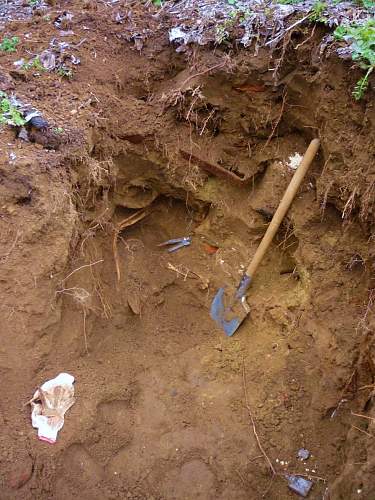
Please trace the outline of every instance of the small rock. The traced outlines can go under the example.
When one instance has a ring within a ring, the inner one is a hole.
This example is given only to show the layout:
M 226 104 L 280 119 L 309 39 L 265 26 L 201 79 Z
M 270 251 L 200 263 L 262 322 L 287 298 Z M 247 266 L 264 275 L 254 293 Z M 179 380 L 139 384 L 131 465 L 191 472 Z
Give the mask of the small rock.
M 310 454 L 311 453 L 307 450 L 303 448 L 301 448 L 298 452 L 298 458 L 300 458 L 302 460 L 307 460 L 309 458 Z

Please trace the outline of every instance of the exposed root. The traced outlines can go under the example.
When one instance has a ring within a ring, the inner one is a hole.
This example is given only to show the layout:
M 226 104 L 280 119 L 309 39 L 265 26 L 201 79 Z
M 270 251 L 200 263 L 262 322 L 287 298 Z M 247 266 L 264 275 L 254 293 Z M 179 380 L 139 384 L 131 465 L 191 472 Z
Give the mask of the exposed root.
M 271 461 L 265 451 L 261 443 L 257 432 L 255 423 L 253 415 L 249 404 L 247 391 L 246 378 L 245 363 L 243 358 L 242 362 L 243 368 L 242 372 L 243 378 L 243 382 L 245 401 L 245 405 L 247 409 L 250 418 L 252 429 L 258 445 L 258 447 L 270 469 L 272 475 L 270 484 L 267 489 L 262 496 L 264 498 L 270 489 L 276 473 Z
M 199 76 L 201 76 L 210 72 L 216 69 L 222 68 L 227 65 L 228 65 L 229 61 L 229 57 L 226 57 L 225 60 L 220 63 L 215 65 L 195 74 L 188 77 L 181 85 L 179 89 L 181 91 L 182 91 L 186 84 L 190 81 L 194 79 Z
M 354 425 L 351 425 L 351 427 L 372 438 L 374 438 L 375 436 L 372 434 Z
M 142 209 L 128 217 L 122 221 L 120 223 L 114 231 L 113 240 L 112 246 L 116 269 L 118 283 L 120 282 L 121 276 L 117 244 L 118 237 L 120 232 L 127 227 L 131 226 L 138 222 L 147 216 L 151 211 L 150 207 L 146 207 L 148 208 Z
M 83 265 L 77 268 L 67 275 L 62 281 L 63 282 L 64 282 L 74 274 L 80 270 L 84 268 L 91 267 L 95 265 L 104 261 L 105 260 L 101 259 L 95 262 Z
M 204 290 L 209 288 L 209 279 L 203 277 L 197 273 L 183 266 L 180 266 L 179 268 L 168 262 L 167 267 L 170 270 L 175 272 L 183 277 L 183 278 L 185 282 L 187 278 L 197 279 L 201 280 L 202 283 L 201 288 Z
M 272 129 L 271 133 L 262 149 L 262 152 L 265 148 L 266 149 L 274 135 L 275 132 L 281 120 L 283 114 L 286 101 L 287 94 L 286 90 L 283 94 L 282 103 L 279 116 L 278 117 Z

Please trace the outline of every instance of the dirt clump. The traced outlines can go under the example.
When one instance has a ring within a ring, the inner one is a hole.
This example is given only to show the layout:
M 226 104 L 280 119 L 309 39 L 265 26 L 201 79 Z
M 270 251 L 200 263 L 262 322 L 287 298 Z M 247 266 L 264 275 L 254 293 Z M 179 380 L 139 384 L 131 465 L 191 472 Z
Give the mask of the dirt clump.
M 244 48 L 228 54 L 224 47 L 193 47 L 181 53 L 165 34 L 173 24 L 170 14 L 134 3 L 78 2 L 72 0 L 32 10 L 26 4 L 8 30 L 22 39 L 16 54 L 0 54 L 0 87 L 35 106 L 49 123 L 49 134 L 31 134 L 28 142 L 18 138 L 14 127 L 2 127 L 0 138 L 0 291 L 2 315 L 0 361 L 2 380 L 0 456 L 3 473 L 0 480 L 2 499 L 130 498 L 135 499 L 241 499 L 256 498 L 285 499 L 296 497 L 287 487 L 285 473 L 300 473 L 315 482 L 309 498 L 370 499 L 375 486 L 372 472 L 375 458 L 371 445 L 374 432 L 374 198 L 373 134 L 374 112 L 371 99 L 355 104 L 345 83 L 349 79 L 344 63 L 333 56 L 316 62 L 319 50 L 318 32 L 305 41 L 291 39 L 278 68 L 277 86 L 270 70 L 275 62 L 270 51 L 261 49 L 256 57 Z M 250 317 L 233 338 L 225 338 L 209 317 L 209 305 L 218 286 L 237 283 L 256 249 L 292 175 L 291 158 L 305 150 L 311 138 L 320 136 L 322 147 L 249 291 Z M 24 405 L 39 385 L 63 371 L 74 374 L 76 399 L 54 446 L 38 441 L 30 423 L 30 408 Z M 70 77 L 54 71 L 14 69 L 14 61 L 45 51 L 55 39 L 69 44 L 79 61 Z M 159 244 L 171 238 L 192 236 L 192 244 L 170 254 Z M 257 442 L 245 403 L 245 387 L 261 444 L 277 473 L 273 478 Z M 65 10 L 72 14 L 65 30 L 55 23 Z M 301 462 L 296 455 L 302 446 L 312 452 L 309 459 Z

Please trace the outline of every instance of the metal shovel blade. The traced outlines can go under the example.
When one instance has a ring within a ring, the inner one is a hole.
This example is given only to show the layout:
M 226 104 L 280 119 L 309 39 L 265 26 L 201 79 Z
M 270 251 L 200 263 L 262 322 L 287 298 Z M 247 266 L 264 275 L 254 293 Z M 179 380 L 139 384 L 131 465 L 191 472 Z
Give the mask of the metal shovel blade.
M 247 316 L 250 311 L 248 304 L 247 304 L 245 295 L 239 295 L 238 290 L 232 291 L 228 288 L 220 288 L 212 301 L 210 312 L 210 316 L 225 333 L 228 336 L 232 336 L 236 331 Z

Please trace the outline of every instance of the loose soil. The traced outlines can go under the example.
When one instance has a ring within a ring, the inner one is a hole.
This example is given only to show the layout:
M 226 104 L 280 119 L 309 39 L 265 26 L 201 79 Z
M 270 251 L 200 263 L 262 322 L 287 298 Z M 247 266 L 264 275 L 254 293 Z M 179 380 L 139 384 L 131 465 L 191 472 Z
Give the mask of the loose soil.
M 167 32 L 174 19 L 136 3 L 57 1 L 54 6 L 32 12 L 26 5 L 1 6 L 5 33 L 22 38 L 17 54 L 0 55 L 0 89 L 32 103 L 52 125 L 48 131 L 29 130 L 30 143 L 17 138 L 13 129 L 3 127 L 0 138 L 0 264 L 1 330 L 0 369 L 2 384 L 0 423 L 1 499 L 210 499 L 288 499 L 296 496 L 288 488 L 284 473 L 301 473 L 315 481 L 309 499 L 375 499 L 373 310 L 374 292 L 374 112 L 372 91 L 362 103 L 354 103 L 349 92 L 358 75 L 333 56 L 319 59 L 320 33 L 295 32 L 282 49 L 273 53 L 261 49 L 256 57 L 250 49 L 193 46 L 181 54 L 168 42 Z M 249 291 L 250 316 L 233 338 L 226 338 L 209 317 L 209 304 L 219 285 L 237 283 L 256 249 L 292 175 L 288 157 L 304 151 L 309 141 L 319 135 L 323 145 Z M 25 405 L 38 385 L 64 371 L 75 376 L 76 403 L 69 411 L 55 446 L 39 441 L 30 422 L 30 407 Z M 14 60 L 45 50 L 53 37 L 75 44 L 74 55 L 82 60 L 70 81 L 52 73 L 14 69 Z M 192 245 L 171 254 L 158 245 L 166 239 L 192 235 Z M 66 28 L 74 33 L 63 37 L 52 21 L 65 9 L 75 15 Z M 277 473 L 273 478 L 256 440 L 246 402 L 245 391 L 261 444 Z M 118 232 L 120 223 L 141 208 L 149 211 L 141 221 Z M 231 172 L 226 180 L 207 172 L 207 163 Z M 312 452 L 308 461 L 296 459 L 301 446 Z M 233 174 L 244 182 L 232 182 Z

